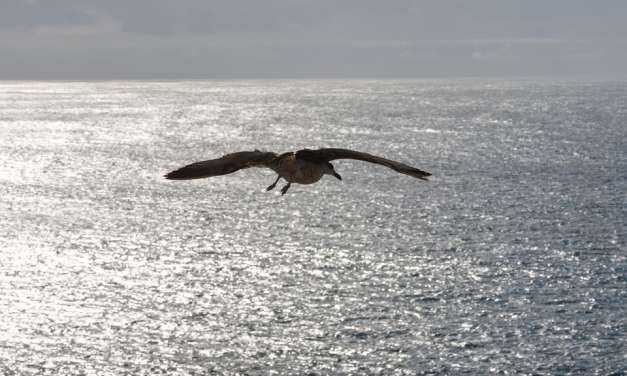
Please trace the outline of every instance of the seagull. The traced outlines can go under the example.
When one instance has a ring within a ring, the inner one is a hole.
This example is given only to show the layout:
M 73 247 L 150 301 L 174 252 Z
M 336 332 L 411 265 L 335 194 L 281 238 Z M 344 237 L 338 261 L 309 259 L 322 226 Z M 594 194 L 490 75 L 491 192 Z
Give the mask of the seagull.
M 242 169 L 253 167 L 262 167 L 271 169 L 278 174 L 276 180 L 266 188 L 266 192 L 274 189 L 281 178 L 287 181 L 286 185 L 281 188 L 281 195 L 286 194 L 292 183 L 303 184 L 312 184 L 319 181 L 325 175 L 330 175 L 342 181 L 341 176 L 337 173 L 330 161 L 341 159 L 352 159 L 369 162 L 385 166 L 403 174 L 426 181 L 430 173 L 399 162 L 362 152 L 347 149 L 335 148 L 322 148 L 317 150 L 305 149 L 279 154 L 257 150 L 251 151 L 244 151 L 227 154 L 219 158 L 193 163 L 168 173 L 164 177 L 171 180 L 184 180 L 204 178 L 230 174 Z

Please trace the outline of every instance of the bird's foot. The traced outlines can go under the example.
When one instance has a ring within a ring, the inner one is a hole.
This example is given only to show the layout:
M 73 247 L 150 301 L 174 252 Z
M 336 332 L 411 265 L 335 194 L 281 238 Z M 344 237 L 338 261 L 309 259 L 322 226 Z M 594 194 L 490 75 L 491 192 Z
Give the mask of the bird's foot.
M 279 179 L 280 181 L 281 176 L 279 174 L 276 179 L 271 185 L 266 188 L 266 191 L 269 191 L 275 188 L 277 183 L 278 183 Z
M 282 195 L 286 194 L 291 185 L 291 183 L 288 183 L 288 184 L 283 187 L 282 186 L 281 193 Z

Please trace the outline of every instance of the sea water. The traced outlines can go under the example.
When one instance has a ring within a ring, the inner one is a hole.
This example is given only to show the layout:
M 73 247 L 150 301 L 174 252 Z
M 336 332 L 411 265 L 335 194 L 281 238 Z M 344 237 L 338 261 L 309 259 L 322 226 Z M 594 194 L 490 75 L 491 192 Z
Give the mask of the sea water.
M 625 229 L 627 82 L 524 80 L 319 80 L 233 81 L 0 82 L 0 373 L 7 375 L 229 375 L 308 374 L 369 375 L 460 374 L 624 374 L 627 301 Z M 166 181 L 161 175 L 182 165 L 235 151 L 259 149 L 278 152 L 319 147 L 350 148 L 398 160 L 433 173 L 431 182 L 420 181 L 377 165 L 345 159 L 333 162 L 343 181 L 328 176 L 313 186 L 294 185 L 285 196 L 264 190 L 276 178 L 271 170 L 247 169 L 228 176 L 190 181 Z

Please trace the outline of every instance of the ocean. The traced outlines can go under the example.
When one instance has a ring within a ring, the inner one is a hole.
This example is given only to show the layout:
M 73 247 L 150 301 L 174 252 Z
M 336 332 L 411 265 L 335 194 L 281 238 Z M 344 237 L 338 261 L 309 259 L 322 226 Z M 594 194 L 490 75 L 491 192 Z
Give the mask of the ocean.
M 11 375 L 441 375 L 529 374 L 624 375 L 626 367 L 627 302 L 625 224 L 627 181 L 627 81 L 465 79 L 461 80 L 254 80 L 204 81 L 0 82 L 0 374 Z M 343 181 L 327 176 L 315 185 L 293 185 L 286 195 L 264 189 L 276 178 L 272 170 L 246 169 L 228 176 L 190 181 L 167 181 L 162 174 L 192 162 L 215 158 L 234 151 L 258 149 L 277 152 L 320 147 L 352 148 L 410 164 L 434 174 L 426 183 L 377 165 L 345 159 L 333 162 Z

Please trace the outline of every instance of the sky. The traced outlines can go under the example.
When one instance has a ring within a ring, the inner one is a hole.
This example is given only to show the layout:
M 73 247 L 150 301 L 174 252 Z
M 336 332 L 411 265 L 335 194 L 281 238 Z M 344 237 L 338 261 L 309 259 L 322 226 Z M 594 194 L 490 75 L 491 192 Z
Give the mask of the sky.
M 578 76 L 627 77 L 627 0 L 240 0 L 0 0 L 0 79 L 144 79 L 229 78 L 382 78 Z

